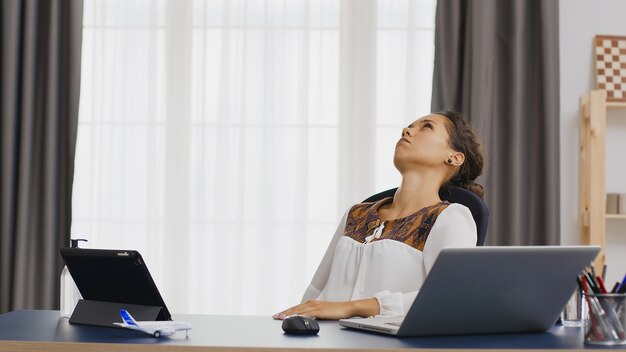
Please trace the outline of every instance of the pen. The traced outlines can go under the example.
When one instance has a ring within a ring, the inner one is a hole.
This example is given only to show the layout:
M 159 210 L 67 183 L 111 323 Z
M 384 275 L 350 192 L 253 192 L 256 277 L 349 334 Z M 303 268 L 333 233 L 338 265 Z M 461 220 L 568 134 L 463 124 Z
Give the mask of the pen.
M 624 278 L 621 283 L 618 289 L 617 290 L 618 293 L 626 293 L 626 276 L 625 274 Z
M 611 333 L 615 338 L 619 337 L 620 339 L 624 339 L 625 333 L 624 329 L 617 315 L 616 311 L 616 307 L 612 304 L 610 300 L 602 300 L 600 303 L 605 312 L 609 320 L 605 323 L 611 328 Z
M 620 285 L 620 282 L 616 282 L 611 291 L 612 295 L 613 293 L 617 293 L 618 289 Z
M 590 291 L 586 280 L 581 280 L 581 285 L 583 289 L 584 295 L 589 307 L 591 323 L 591 328 L 596 340 L 603 340 L 604 335 L 600 328 L 599 324 L 599 320 L 598 313 L 595 309 L 591 309 L 593 308 L 592 299 L 590 296 Z
M 584 278 L 587 280 L 583 280 L 583 283 L 587 282 L 587 288 L 589 291 L 589 293 L 599 293 L 599 291 L 595 283 L 595 280 L 593 280 L 591 275 L 590 273 L 585 271 L 584 274 Z
M 596 288 L 596 293 L 602 293 L 600 287 L 599 283 L 597 279 L 598 276 L 595 275 L 595 271 L 592 271 L 592 272 L 589 276 L 593 283 L 594 285 L 595 290 Z
M 593 264 L 592 262 L 590 266 L 592 277 L 595 278 L 597 276 L 594 265 Z
M 613 326 L 612 327 L 617 334 L 619 338 L 624 338 L 625 332 L 623 327 L 616 313 L 616 307 L 611 304 L 611 301 L 603 300 L 598 302 L 600 302 L 602 307 L 605 311 L 610 321 L 609 326 Z M 605 294 L 607 293 L 602 277 L 597 277 L 597 280 L 602 293 Z
M 603 266 L 603 268 L 601 276 L 602 280 L 604 281 L 606 276 L 607 266 L 605 263 Z
M 600 288 L 601 293 L 606 294 L 607 292 L 607 291 L 602 278 L 599 276 L 596 278 L 599 285 L 599 290 Z
M 582 294 L 584 293 L 584 291 L 582 283 L 582 278 L 581 280 L 582 275 L 580 275 L 576 277 L 576 279 L 578 287 L 579 293 Z

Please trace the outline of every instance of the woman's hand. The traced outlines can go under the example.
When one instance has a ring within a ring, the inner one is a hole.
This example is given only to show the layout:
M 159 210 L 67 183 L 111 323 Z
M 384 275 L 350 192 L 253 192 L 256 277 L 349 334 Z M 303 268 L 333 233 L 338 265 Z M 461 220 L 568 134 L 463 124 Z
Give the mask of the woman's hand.
M 356 316 L 367 317 L 379 314 L 380 310 L 377 298 L 375 298 L 361 300 L 342 302 L 335 302 L 311 300 L 288 309 L 274 315 L 273 319 L 282 319 L 290 315 L 296 315 L 296 314 L 313 317 L 320 319 L 333 320 L 348 318 Z

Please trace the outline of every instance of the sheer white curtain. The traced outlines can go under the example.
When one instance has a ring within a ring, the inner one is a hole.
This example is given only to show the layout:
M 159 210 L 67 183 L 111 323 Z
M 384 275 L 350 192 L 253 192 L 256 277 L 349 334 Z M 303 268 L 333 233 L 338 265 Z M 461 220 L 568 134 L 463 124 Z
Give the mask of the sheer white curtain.
M 343 0 L 85 0 L 81 97 L 73 207 L 73 237 L 88 237 L 88 247 L 136 249 L 142 253 L 171 311 L 181 313 L 240 314 L 269 314 L 298 303 L 324 252 L 345 209 L 369 195 L 397 185 L 400 179 L 392 163 L 393 150 L 402 126 L 430 110 L 435 0 Z

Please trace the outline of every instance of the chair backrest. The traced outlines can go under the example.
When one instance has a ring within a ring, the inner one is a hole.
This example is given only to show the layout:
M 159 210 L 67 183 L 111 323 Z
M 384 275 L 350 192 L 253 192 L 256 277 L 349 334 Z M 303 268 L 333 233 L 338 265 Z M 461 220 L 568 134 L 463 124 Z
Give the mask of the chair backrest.
M 477 246 L 483 246 L 487 232 L 489 217 L 489 211 L 482 199 L 472 192 L 466 189 L 458 187 L 451 187 L 440 192 L 440 198 L 451 203 L 458 203 L 467 207 L 470 211 L 476 224 L 477 230 Z M 363 202 L 374 202 L 385 198 L 394 196 L 397 188 L 393 188 L 376 194 L 364 200 Z

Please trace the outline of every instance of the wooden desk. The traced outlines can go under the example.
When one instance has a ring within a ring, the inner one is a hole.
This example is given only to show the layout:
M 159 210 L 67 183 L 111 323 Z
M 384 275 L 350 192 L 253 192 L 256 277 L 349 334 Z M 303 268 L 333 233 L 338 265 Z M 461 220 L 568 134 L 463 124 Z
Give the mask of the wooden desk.
M 544 333 L 406 338 L 399 338 L 341 328 L 336 321 L 321 321 L 319 336 L 297 337 L 285 335 L 281 328 L 281 321 L 274 321 L 270 317 L 250 316 L 175 315 L 174 319 L 190 321 L 194 326 L 187 339 L 184 332 L 178 332 L 172 336 L 157 339 L 134 331 L 111 328 L 103 328 L 68 324 L 67 318 L 59 318 L 59 311 L 21 310 L 0 315 L 0 351 L 208 351 L 224 350 L 231 351 L 259 351 L 336 350 L 402 351 L 414 349 L 424 351 L 461 349 L 484 350 L 554 350 L 595 348 L 590 345 L 584 345 L 582 329 L 557 326 Z

